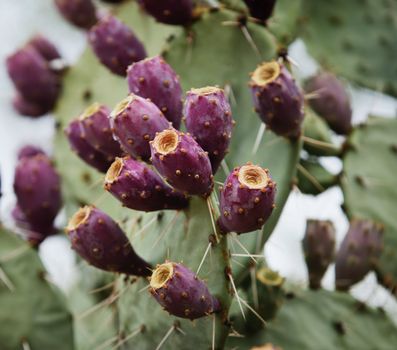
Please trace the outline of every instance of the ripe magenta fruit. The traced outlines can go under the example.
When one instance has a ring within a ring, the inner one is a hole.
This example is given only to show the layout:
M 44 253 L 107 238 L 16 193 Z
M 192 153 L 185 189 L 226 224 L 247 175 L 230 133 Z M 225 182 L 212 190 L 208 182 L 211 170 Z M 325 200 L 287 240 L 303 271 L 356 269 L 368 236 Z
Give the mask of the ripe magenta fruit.
M 244 0 L 250 12 L 250 15 L 255 18 L 264 21 L 271 17 L 276 1 L 277 0 Z
M 182 116 L 182 91 L 178 76 L 162 57 L 157 56 L 134 63 L 128 68 L 127 75 L 128 84 L 130 92 L 140 96 L 151 100 L 164 114 L 167 119 L 172 123 L 174 128 L 179 129 Z
M 219 312 L 221 307 L 218 299 L 211 295 L 205 283 L 201 280 L 189 269 L 181 264 L 167 261 L 155 268 L 150 279 L 150 292 L 160 305 L 171 314 L 178 317 L 187 318 L 191 320 L 210 315 L 215 312 Z
M 66 20 L 78 27 L 84 29 L 88 29 L 92 27 L 97 21 L 96 10 L 94 4 L 91 0 L 55 0 L 55 3 L 59 11 Z
M 255 109 L 258 114 L 267 127 L 277 134 L 286 137 L 295 138 L 299 136 L 301 132 L 301 126 L 304 116 L 303 111 L 304 101 L 302 93 L 289 72 L 284 66 L 276 61 L 265 62 L 258 66 L 251 76 L 250 86 L 251 88 Z
M 165 209 L 180 209 L 184 208 L 188 205 L 188 201 L 184 196 L 165 184 L 161 178 L 151 169 L 145 164 L 129 157 L 117 158 L 109 169 L 106 175 L 104 185 L 106 190 L 110 192 L 114 196 L 125 206 L 131 209 L 149 212 Z
M 190 134 L 181 133 L 175 129 L 167 129 L 157 134 L 153 141 L 150 142 L 152 160 L 153 164 L 159 173 L 164 177 L 166 181 L 176 189 L 186 194 L 208 196 L 212 190 L 213 186 L 213 178 L 210 161 L 207 154 L 199 145 Z
M 156 0 L 139 0 L 139 2 L 144 9 L 148 13 L 152 16 L 159 22 L 167 24 L 180 25 L 185 25 L 192 21 L 193 15 L 194 4 L 192 0 L 164 0 L 160 1 Z
M 59 78 L 56 74 L 51 71 L 46 60 L 32 47 L 26 46 L 8 57 L 6 62 L 8 73 L 15 86 L 18 91 L 18 95 L 13 103 L 16 109 L 24 114 L 32 116 L 36 116 L 44 114 L 51 110 L 54 106 L 59 95 L 61 86 Z
M 27 46 L 30 46 L 34 48 L 45 60 L 49 62 L 56 59 L 60 59 L 61 55 L 55 45 L 43 36 L 41 35 L 36 35 L 28 41 Z
M 330 73 L 323 72 L 308 80 L 306 84 L 306 92 L 316 94 L 309 101 L 310 106 L 325 120 L 334 131 L 340 134 L 348 134 L 352 128 L 352 111 L 349 97 L 344 86 L 337 78 L 337 77 Z
M 150 270 L 151 266 L 136 254 L 127 237 L 116 222 L 112 218 L 102 211 L 92 206 L 85 206 L 77 211 L 69 221 L 66 231 L 71 241 L 73 249 L 84 259 L 90 264 L 100 269 L 108 271 L 140 276 L 148 276 L 151 272 Z
M 30 157 L 24 157 L 20 159 L 15 170 L 14 183 L 14 188 L 17 199 L 17 202 L 27 221 L 30 225 L 31 229 L 45 236 L 54 233 L 54 228 L 53 223 L 62 205 L 61 191 L 60 186 L 60 178 L 47 156 L 43 154 L 37 154 Z
M 126 75 L 127 68 L 131 63 L 142 60 L 146 57 L 146 52 L 143 45 L 129 27 L 115 17 L 110 15 L 109 15 L 102 18 L 89 32 L 89 40 L 91 47 L 102 64 L 115 74 L 122 76 Z
M 245 165 L 234 169 L 227 178 L 223 186 L 220 191 L 220 216 L 218 220 L 219 227 L 223 233 L 234 232 L 239 233 L 245 233 L 260 229 L 265 223 L 273 211 L 276 191 L 276 185 L 271 178 L 268 170 L 252 164 L 248 163 Z
M 31 158 L 29 157 L 33 157 L 37 155 L 45 155 L 45 152 L 40 148 L 35 146 L 29 145 L 23 147 L 19 150 L 17 158 L 20 160 L 26 157 Z
M 336 286 L 337 290 L 347 290 L 353 285 L 363 279 L 370 270 L 374 268 L 383 249 L 383 225 L 375 223 L 369 220 L 353 220 L 336 256 L 335 274 Z
M 80 120 L 77 119 L 70 122 L 68 126 L 65 130 L 65 133 L 68 139 L 71 149 L 85 162 L 99 171 L 105 173 L 110 166 L 114 158 L 105 156 L 105 155 L 97 150 L 87 142 L 83 130 Z
M 157 106 L 150 101 L 134 94 L 131 94 L 118 104 L 111 114 L 111 123 L 113 130 L 115 136 L 123 147 L 131 156 L 141 158 L 146 161 L 150 158 L 150 147 L 149 142 L 154 139 L 156 133 L 161 131 L 169 127 L 169 123 Z
M 97 103 L 95 103 L 90 106 L 80 115 L 79 119 L 80 119 L 83 131 L 86 141 L 98 151 L 103 153 L 111 159 L 123 155 L 123 151 L 122 151 L 119 143 L 114 139 L 109 120 L 110 110 L 104 105 Z
M 185 117 L 186 129 L 206 152 L 207 150 L 211 163 L 214 175 L 227 152 L 230 141 L 233 125 L 230 106 L 225 95 L 224 90 L 216 87 L 206 87 L 198 89 L 191 89 L 187 94 L 183 113 Z

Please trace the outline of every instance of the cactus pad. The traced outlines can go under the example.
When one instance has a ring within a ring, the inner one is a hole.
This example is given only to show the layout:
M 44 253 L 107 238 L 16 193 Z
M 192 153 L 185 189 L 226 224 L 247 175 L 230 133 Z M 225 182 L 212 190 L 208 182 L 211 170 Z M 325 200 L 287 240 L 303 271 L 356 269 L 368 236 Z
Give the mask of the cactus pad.
M 49 350 L 55 349 L 70 350 L 74 348 L 72 318 L 60 293 L 47 282 L 44 268 L 36 252 L 19 238 L 0 227 L 0 271 L 2 276 L 0 282 L 0 302 L 1 306 L 0 319 L 1 326 L 0 331 L 0 342 L 2 350 L 14 350 L 23 348 Z M 4 281 L 8 281 L 5 285 Z
M 304 18 L 302 36 L 310 52 L 319 62 L 322 66 L 359 84 L 373 89 L 383 91 L 392 95 L 397 96 L 397 60 L 392 61 L 385 65 L 388 57 L 395 57 L 397 53 L 397 47 L 394 34 L 397 29 L 397 5 L 394 0 L 374 1 L 355 0 L 350 1 L 338 0 L 324 2 L 316 0 L 304 0 L 302 11 Z
M 251 346 L 258 346 L 270 342 L 285 350 L 303 349 L 308 350 L 332 350 L 337 349 L 344 350 L 367 349 L 392 349 L 397 340 L 396 328 L 383 311 L 370 308 L 359 302 L 347 294 L 329 292 L 324 290 L 318 291 L 302 291 L 295 295 L 290 294 L 290 300 L 287 300 L 274 321 L 269 324 L 267 330 L 260 332 L 255 336 L 248 338 L 230 338 L 229 349 L 238 346 L 242 349 L 247 349 Z
M 384 240 L 384 250 L 379 261 L 379 276 L 382 282 L 389 287 L 395 286 L 397 282 L 397 254 L 395 248 L 397 244 L 397 220 L 395 214 L 395 209 L 397 205 L 397 192 L 395 175 L 397 171 L 397 144 L 396 140 L 397 128 L 397 119 L 389 119 L 370 117 L 367 124 L 355 129 L 348 140 L 348 149 L 343 159 L 344 173 L 342 180 L 342 187 L 345 199 L 345 208 L 349 216 L 370 219 L 385 225 Z

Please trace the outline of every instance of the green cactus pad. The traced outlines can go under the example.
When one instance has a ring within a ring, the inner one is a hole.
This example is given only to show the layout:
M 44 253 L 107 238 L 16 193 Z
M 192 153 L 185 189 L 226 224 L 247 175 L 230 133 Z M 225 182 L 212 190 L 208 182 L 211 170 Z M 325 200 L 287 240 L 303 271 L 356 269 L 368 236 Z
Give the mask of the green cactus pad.
M 300 291 L 293 298 L 286 301 L 274 320 L 268 324 L 267 330 L 258 333 L 254 336 L 245 338 L 229 338 L 227 346 L 231 349 L 238 346 L 239 349 L 248 349 L 252 346 L 257 346 L 270 342 L 285 350 L 303 349 L 308 350 L 336 350 L 376 349 L 393 350 L 397 341 L 397 329 L 383 311 L 373 309 L 357 301 L 346 293 L 332 292 L 321 290 L 317 291 Z
M 297 173 L 298 187 L 301 192 L 305 194 L 317 195 L 323 192 L 329 188 L 337 184 L 338 180 L 338 177 L 330 172 L 322 166 L 317 158 L 312 157 L 307 160 L 303 159 L 302 158 L 299 164 Z
M 299 27 L 301 19 L 300 16 L 300 9 L 301 9 L 303 0 L 296 0 L 292 1 L 288 0 L 277 0 L 272 17 L 269 20 L 268 25 L 269 29 L 276 37 L 278 41 L 279 45 L 285 46 L 291 43 L 297 36 L 299 32 Z
M 66 207 L 68 216 L 76 210 L 76 203 L 95 203 L 110 214 L 115 214 L 119 212 L 120 206 L 114 198 L 103 190 L 102 185 L 103 175 L 83 162 L 71 150 L 63 131 L 69 121 L 76 117 L 88 106 L 94 102 L 106 103 L 111 109 L 129 93 L 126 80 L 110 73 L 105 67 L 100 64 L 90 48 L 87 48 L 78 62 L 66 74 L 63 84 L 63 93 L 57 107 L 56 114 L 58 130 L 55 139 L 55 156 L 58 170 L 63 176 L 63 187 L 67 205 Z M 129 25 L 144 44 L 149 55 L 157 55 L 168 37 L 181 31 L 180 27 L 163 25 L 154 21 L 151 17 L 143 15 L 135 2 L 128 2 L 118 7 L 115 14 L 128 25 Z
M 313 110 L 306 106 L 305 113 L 305 117 L 303 125 L 304 140 L 303 147 L 310 155 L 321 156 L 338 156 L 342 153 L 342 148 L 332 143 L 332 131 L 323 119 L 318 116 Z
M 24 241 L 0 227 L 0 303 L 1 307 L 0 318 L 0 348 L 4 350 L 27 349 L 32 349 L 51 350 L 55 349 L 64 350 L 74 350 L 72 317 L 68 310 L 64 299 L 58 290 L 47 282 L 45 270 L 36 251 L 29 247 Z
M 115 312 L 109 304 L 102 307 L 96 307 L 101 302 L 105 303 L 105 299 L 98 301 L 98 297 L 99 292 L 94 293 L 93 289 L 89 290 L 83 289 L 80 284 L 75 286 L 68 294 L 68 302 L 70 309 L 74 316 L 74 327 L 76 350 L 90 350 L 100 348 L 100 346 L 104 346 L 103 349 L 110 349 L 112 344 L 116 343 L 117 341 L 112 342 L 111 339 L 117 339 L 116 322 L 117 317 Z M 112 289 L 110 288 L 103 291 L 110 293 Z M 103 345 L 108 344 L 107 346 Z
M 397 3 L 393 0 L 376 1 L 358 0 L 336 0 L 330 1 L 304 0 L 302 11 L 304 17 L 302 25 L 302 36 L 308 47 L 309 51 L 322 66 L 335 73 L 343 76 L 363 86 L 397 96 L 397 60 L 387 60 L 391 57 L 397 57 L 397 47 L 395 36 L 397 29 Z
M 370 117 L 366 124 L 355 129 L 348 139 L 349 146 L 343 160 L 343 167 L 342 187 L 345 199 L 345 208 L 349 217 L 367 218 L 385 224 L 384 248 L 379 265 L 379 275 L 382 283 L 390 287 L 396 286 L 397 280 L 397 254 L 396 250 L 397 242 L 397 219 L 395 213 L 397 205 L 397 189 L 396 184 L 397 164 L 397 119 L 390 119 Z

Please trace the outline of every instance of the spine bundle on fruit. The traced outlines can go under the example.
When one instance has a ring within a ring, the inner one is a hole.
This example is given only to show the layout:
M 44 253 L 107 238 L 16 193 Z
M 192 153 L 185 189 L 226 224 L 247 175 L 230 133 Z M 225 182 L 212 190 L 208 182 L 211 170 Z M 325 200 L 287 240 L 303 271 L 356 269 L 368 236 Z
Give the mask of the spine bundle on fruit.
M 378 259 L 383 249 L 383 225 L 375 223 L 369 220 L 353 220 L 350 225 L 349 229 L 336 256 L 335 274 L 336 284 L 336 288 L 340 290 L 348 290 L 351 286 L 360 281 L 376 266 Z
M 84 29 L 88 29 L 92 27 L 97 21 L 96 9 L 92 0 L 55 0 L 55 3 L 59 11 L 65 19 L 74 25 L 80 28 Z
M 14 188 L 17 199 L 17 205 L 20 209 L 21 213 L 19 216 L 20 219 L 27 222 L 31 231 L 33 231 L 34 236 L 28 237 L 32 244 L 37 245 L 48 236 L 55 232 L 54 225 L 54 221 L 62 205 L 61 191 L 60 186 L 60 178 L 51 163 L 50 159 L 45 155 L 39 153 L 35 155 L 22 157 L 19 161 L 15 171 L 14 184 Z
M 146 57 L 146 52 L 143 45 L 129 27 L 116 18 L 110 15 L 109 15 L 102 18 L 89 32 L 89 41 L 92 48 L 101 63 L 109 69 L 112 73 L 122 76 L 126 75 L 127 68 L 131 63 L 139 61 Z
M 194 4 L 192 0 L 164 0 L 160 1 L 156 0 L 138 0 L 141 5 L 145 10 L 149 14 L 154 17 L 157 21 L 162 23 L 176 25 L 186 25 L 192 21 L 193 17 Z
M 180 132 L 175 129 L 168 129 L 157 134 L 154 140 L 150 142 L 152 160 L 153 164 L 159 173 L 163 176 L 166 181 L 176 189 L 186 194 L 208 196 L 212 190 L 213 186 L 213 178 L 210 161 L 207 154 L 192 137 L 191 135 Z
M 248 163 L 244 166 L 235 168 L 229 175 L 220 191 L 220 216 L 218 220 L 218 224 L 222 232 L 226 233 L 230 232 L 243 233 L 249 232 L 260 229 L 265 223 L 270 216 L 275 205 L 276 184 L 271 178 L 268 169 L 264 169 L 258 166 Z
M 102 211 L 92 206 L 86 206 L 78 210 L 73 216 L 69 222 L 66 231 L 71 241 L 72 247 L 78 254 L 90 264 L 100 269 L 108 271 L 140 276 L 146 276 L 150 275 L 150 265 L 136 254 L 127 237 L 118 225 L 112 218 Z
M 213 174 L 215 174 L 220 164 L 227 152 L 232 133 L 233 123 L 230 106 L 223 90 L 216 87 L 207 87 L 199 89 L 191 89 L 187 94 L 183 112 L 185 119 L 186 128 L 205 151 L 207 151 L 211 162 Z
M 181 264 L 170 262 L 166 262 L 157 266 L 150 279 L 150 292 L 161 306 L 172 315 L 183 318 L 187 318 L 192 320 L 206 316 L 215 312 L 219 312 L 221 307 L 218 299 L 211 295 L 205 283 L 201 280 L 189 269 Z
M 134 157 L 148 161 L 151 155 L 149 142 L 154 139 L 156 133 L 161 131 L 169 127 L 169 123 L 156 105 L 150 101 L 134 94 L 131 94 L 119 103 L 113 111 L 111 115 L 111 122 L 114 134 L 127 153 Z
M 266 126 L 274 132 L 279 135 L 291 138 L 295 138 L 299 136 L 301 132 L 301 125 L 303 121 L 304 113 L 303 114 L 304 101 L 302 93 L 289 72 L 283 65 L 275 61 L 262 63 L 252 74 L 250 84 L 255 109 Z
M 307 81 L 305 89 L 307 93 L 311 93 L 315 95 L 309 99 L 310 106 L 324 119 L 335 132 L 341 134 L 348 134 L 352 128 L 351 119 L 352 121 L 352 110 L 350 104 L 350 100 L 345 88 L 341 82 L 334 75 L 330 73 L 323 72 Z
M 127 75 L 128 84 L 130 92 L 140 96 L 151 100 L 164 114 L 167 119 L 172 123 L 174 128 L 179 129 L 182 116 L 182 91 L 178 76 L 174 71 L 165 61 L 162 57 L 158 56 L 149 58 L 133 64 L 128 68 Z
M 309 284 L 311 289 L 317 289 L 321 287 L 321 281 L 328 267 L 333 262 L 335 251 L 335 229 L 331 221 L 309 220 L 307 222 L 305 235 L 302 242 L 305 259 L 309 274 Z
M 159 176 L 145 164 L 126 156 L 125 158 L 117 158 L 107 172 L 104 185 L 106 190 L 114 196 L 125 206 L 131 209 L 143 211 L 155 211 L 165 209 L 181 209 L 187 207 L 188 201 L 184 196 L 165 184 Z

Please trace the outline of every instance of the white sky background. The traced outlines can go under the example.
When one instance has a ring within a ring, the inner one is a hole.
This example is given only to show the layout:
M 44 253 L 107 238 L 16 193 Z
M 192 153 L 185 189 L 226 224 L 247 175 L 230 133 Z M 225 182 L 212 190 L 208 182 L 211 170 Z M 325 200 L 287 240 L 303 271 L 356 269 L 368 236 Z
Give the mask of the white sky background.
M 1 214 L 4 221 L 9 224 L 9 214 L 16 200 L 12 190 L 13 174 L 16 161 L 16 153 L 20 147 L 28 143 L 38 145 L 51 154 L 54 122 L 51 116 L 34 120 L 17 115 L 13 110 L 10 102 L 14 94 L 12 85 L 7 76 L 4 63 L 5 58 L 37 32 L 42 33 L 57 45 L 67 62 L 73 63 L 85 47 L 85 37 L 83 33 L 68 24 L 61 18 L 52 4 L 53 0 L 0 0 L 0 165 L 4 196 L 1 202 Z M 271 267 L 293 281 L 305 284 L 307 280 L 307 274 L 301 250 L 300 242 L 304 234 L 306 218 L 331 219 L 337 228 L 337 243 L 340 243 L 347 229 L 348 223 L 340 207 L 343 201 L 342 193 L 339 188 L 333 188 L 316 197 L 308 196 L 293 191 L 289 199 L 274 233 L 265 248 L 265 254 Z M 69 242 L 63 237 L 54 237 L 47 240 L 40 248 L 42 258 L 52 278 L 62 289 L 67 290 L 76 278 L 77 271 L 74 265 L 74 257 L 69 247 Z M 396 116 L 397 100 L 373 92 L 350 89 L 353 105 L 355 123 L 363 121 L 369 113 L 387 117 Z M 352 290 L 354 295 L 371 304 L 385 307 L 397 321 L 397 304 L 394 299 L 389 297 L 382 287 L 377 286 L 374 276 L 370 275 Z M 304 78 L 316 71 L 316 64 L 308 55 L 302 42 L 298 41 L 291 46 L 290 55 L 299 64 L 294 73 L 299 78 Z M 341 169 L 340 161 L 335 158 L 324 160 L 324 164 L 329 170 L 337 172 Z M 334 275 L 331 267 L 324 278 L 324 287 L 332 289 Z

